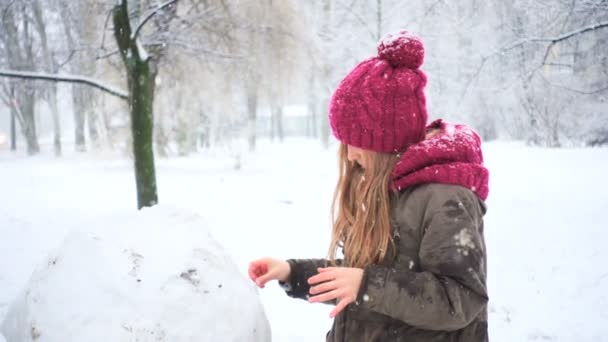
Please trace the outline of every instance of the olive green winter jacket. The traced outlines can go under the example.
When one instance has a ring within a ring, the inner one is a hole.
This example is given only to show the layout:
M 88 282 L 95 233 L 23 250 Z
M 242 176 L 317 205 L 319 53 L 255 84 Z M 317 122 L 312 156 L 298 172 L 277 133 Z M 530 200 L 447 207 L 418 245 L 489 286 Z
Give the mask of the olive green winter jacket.
M 370 265 L 365 268 L 362 282 L 356 302 L 351 304 L 336 317 L 327 337 L 327 342 L 389 342 L 393 341 L 412 342 L 488 342 L 487 323 L 486 255 L 483 231 L 483 217 L 486 205 L 470 190 L 456 185 L 426 184 L 410 188 L 401 193 L 394 193 L 391 198 L 393 227 L 395 247 L 383 263 Z M 327 261 L 323 259 L 288 260 L 291 267 L 290 279 L 284 285 L 289 296 L 306 299 L 310 288 L 306 280 L 317 273 L 317 268 L 327 266 Z

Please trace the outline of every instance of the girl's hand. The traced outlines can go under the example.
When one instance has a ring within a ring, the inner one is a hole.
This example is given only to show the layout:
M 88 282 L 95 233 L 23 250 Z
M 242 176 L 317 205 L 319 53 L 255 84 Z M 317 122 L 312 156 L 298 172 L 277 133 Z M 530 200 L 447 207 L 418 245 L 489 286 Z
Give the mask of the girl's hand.
M 287 261 L 269 258 L 263 258 L 250 262 L 248 272 L 250 279 L 255 282 L 258 287 L 263 288 L 268 281 L 272 280 L 287 281 L 290 274 L 290 265 L 286 262 Z
M 336 299 L 337 303 L 336 307 L 331 311 L 330 316 L 332 318 L 339 314 L 347 305 L 355 301 L 360 287 L 363 276 L 363 269 L 357 268 L 339 267 L 318 268 L 319 274 L 313 276 L 308 279 L 308 283 L 312 285 L 309 291 L 311 295 L 316 295 L 309 298 L 309 302 L 324 302 Z

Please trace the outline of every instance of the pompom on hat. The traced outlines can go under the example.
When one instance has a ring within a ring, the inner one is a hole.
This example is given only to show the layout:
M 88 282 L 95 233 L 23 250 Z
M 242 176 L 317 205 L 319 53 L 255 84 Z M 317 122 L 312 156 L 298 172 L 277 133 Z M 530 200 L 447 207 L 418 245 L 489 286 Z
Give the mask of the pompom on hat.
M 403 152 L 407 147 L 424 139 L 428 115 L 424 90 L 427 80 L 426 75 L 419 68 L 424 62 L 424 47 L 421 38 L 403 30 L 393 34 L 389 34 L 378 43 L 378 55 L 361 62 L 342 80 L 331 98 L 329 108 L 329 119 L 334 136 L 343 143 L 357 147 L 378 152 Z

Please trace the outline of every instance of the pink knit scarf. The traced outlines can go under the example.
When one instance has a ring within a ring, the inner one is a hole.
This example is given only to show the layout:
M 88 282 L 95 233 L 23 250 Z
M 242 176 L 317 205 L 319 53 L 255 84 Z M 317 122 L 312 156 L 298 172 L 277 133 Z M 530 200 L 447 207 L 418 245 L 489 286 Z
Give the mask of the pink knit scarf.
M 488 184 L 489 172 L 484 166 L 481 148 L 481 140 L 475 131 L 464 125 L 456 125 L 447 123 L 441 120 L 436 120 L 427 126 L 427 130 L 439 129 L 439 133 L 411 146 L 404 152 L 393 170 L 393 178 L 392 189 L 396 191 L 402 191 L 413 185 L 428 183 L 437 183 L 458 185 L 468 188 L 484 201 L 487 197 L 489 190 Z

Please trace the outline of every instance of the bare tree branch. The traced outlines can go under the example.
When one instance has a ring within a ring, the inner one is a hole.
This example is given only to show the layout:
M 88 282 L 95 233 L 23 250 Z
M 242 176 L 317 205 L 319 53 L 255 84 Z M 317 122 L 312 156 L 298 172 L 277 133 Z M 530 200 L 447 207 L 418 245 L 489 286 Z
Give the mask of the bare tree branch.
M 608 21 L 593 25 L 563 34 L 560 36 L 553 38 L 544 38 L 551 42 L 547 47 L 543 59 L 542 63 L 545 64 L 552 48 L 556 44 L 571 37 L 582 34 L 586 32 L 595 30 L 600 29 L 603 27 L 608 27 Z M 548 41 L 541 38 L 537 41 Z
M 367 32 L 370 36 L 373 42 L 374 40 L 375 42 L 375 34 L 371 28 L 369 26 L 366 20 L 360 14 L 356 12 L 353 8 L 344 6 L 345 5 L 338 2 L 337 4 L 341 6 L 341 7 L 349 12 L 366 30 Z
M 10 95 L 9 97 L 10 92 L 7 85 L 7 82 L 3 82 L 0 84 L 2 88 L 2 91 L 0 91 L 0 99 L 4 102 L 6 106 L 10 106 L 11 102 L 10 101 Z
M 177 2 L 179 0 L 170 0 L 160 5 L 145 16 L 144 18 L 138 25 L 133 32 L 130 38 L 134 40 L 138 38 L 137 37 L 140 31 L 147 22 L 157 13 L 167 7 Z
M 15 116 L 19 122 L 20 127 L 25 127 L 26 124 L 24 118 L 23 119 L 23 114 L 20 109 L 19 105 L 16 98 L 12 95 L 11 94 L 10 100 L 10 104 L 14 112 Z
M 64 66 L 71 61 L 72 57 L 75 55 L 76 51 L 77 50 L 73 49 L 70 52 L 70 53 L 66 59 L 62 62 L 57 65 L 55 71 L 56 72 L 57 72 Z
M 219 12 L 220 8 L 218 7 L 211 7 L 199 12 L 195 12 L 194 14 L 190 14 L 190 9 L 186 14 L 182 16 L 176 15 L 176 21 L 181 27 L 177 30 L 172 31 L 173 34 L 178 35 L 187 34 L 188 31 L 191 30 L 194 25 L 200 25 L 204 28 L 206 26 L 200 23 L 204 22 L 206 18 L 214 13 L 212 12 Z
M 540 42 L 549 42 L 551 46 L 555 44 L 568 39 L 574 36 L 580 35 L 590 31 L 598 30 L 604 28 L 608 27 L 608 21 L 604 21 L 596 24 L 591 25 L 568 32 L 555 37 L 539 37 L 525 38 L 506 45 L 492 53 L 489 55 L 493 55 L 503 53 L 521 45 L 529 43 Z
M 337 21 L 337 27 L 342 27 L 346 19 L 346 12 L 341 16 L 340 20 Z M 351 4 L 346 5 L 347 7 L 345 8 L 353 8 L 354 5 L 357 0 L 353 0 L 349 3 Z
M 209 55 L 210 57 L 214 57 L 228 59 L 242 59 L 246 57 L 246 55 L 240 54 L 226 54 L 219 52 L 203 48 L 194 43 L 177 39 L 166 42 L 150 42 L 145 44 L 144 46 L 152 46 L 165 44 L 171 46 L 183 48 L 187 52 L 192 53 Z M 118 51 L 114 52 L 117 53 Z
M 606 91 L 608 90 L 608 86 L 600 87 L 602 88 L 588 90 L 573 88 L 562 84 L 558 84 L 554 83 L 549 80 L 543 75 L 541 75 L 543 81 L 549 85 L 556 88 L 563 89 L 568 91 L 577 93 L 585 95 L 591 95 Z
M 501 54 L 527 43 L 540 42 L 548 42 L 550 43 L 546 48 L 542 61 L 539 66 L 535 67 L 531 73 L 532 75 L 534 73 L 544 66 L 552 63 L 547 63 L 547 59 L 553 46 L 558 43 L 578 35 L 584 34 L 584 33 L 608 27 L 608 21 L 605 21 L 577 29 L 560 35 L 555 37 L 527 38 L 521 39 L 509 44 L 505 45 L 502 47 L 481 58 L 480 64 L 475 72 L 467 81 L 461 96 L 461 101 L 466 95 L 471 85 L 479 76 L 487 61 L 494 56 Z M 601 90 L 587 91 L 576 91 L 585 94 L 592 94 L 606 89 L 599 89 Z
M 83 76 L 66 74 L 53 74 L 34 72 L 21 71 L 0 69 L 0 76 L 11 77 L 15 78 L 28 79 L 42 80 L 58 82 L 77 83 L 85 84 L 94 87 L 125 100 L 128 99 L 128 93 L 123 90 L 110 85 L 104 84 L 100 81 Z
M 443 0 L 436 0 L 432 5 L 428 7 L 422 17 L 422 22 L 424 22 L 427 18 L 434 10 L 439 4 L 443 2 Z
M 12 6 L 15 1 L 16 0 L 12 0 L 3 8 L 2 13 L 2 20 L 5 20 L 5 17 L 8 12 L 9 8 Z
M 104 24 L 102 36 L 100 49 L 101 51 L 105 51 L 105 45 L 104 47 L 105 42 L 105 38 L 107 30 L 108 23 L 110 18 L 112 14 L 112 10 L 111 10 L 107 12 L 106 18 Z
M 115 50 L 105 53 L 106 54 L 96 56 L 95 60 L 99 60 L 107 58 L 117 54 L 121 52 L 119 50 Z

